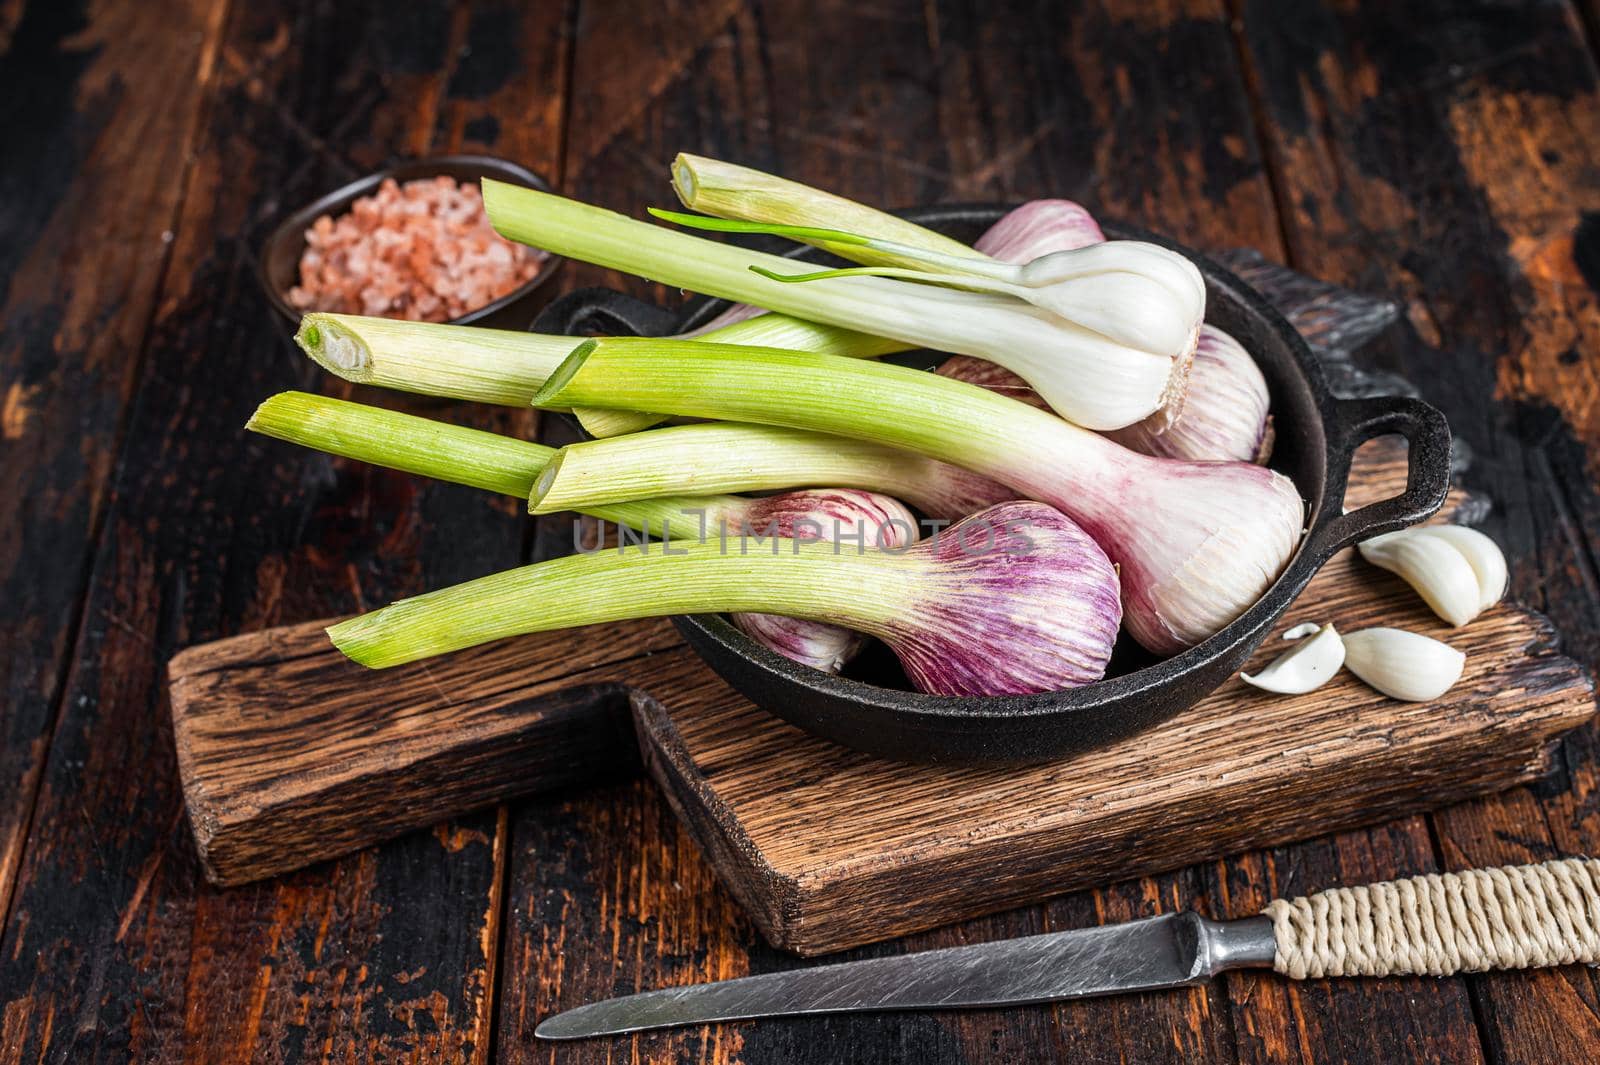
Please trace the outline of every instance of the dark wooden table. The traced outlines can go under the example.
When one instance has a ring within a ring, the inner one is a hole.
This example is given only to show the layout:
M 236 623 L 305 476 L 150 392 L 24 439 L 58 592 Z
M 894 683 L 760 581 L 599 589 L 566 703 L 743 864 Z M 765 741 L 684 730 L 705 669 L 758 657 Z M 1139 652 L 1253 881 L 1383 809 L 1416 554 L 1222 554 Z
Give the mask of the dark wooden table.
M 663 164 L 680 148 L 747 161 L 883 204 L 1064 195 L 1203 247 L 1251 246 L 1305 271 L 1402 302 L 1405 322 L 1366 357 L 1419 382 L 1477 454 L 1469 481 L 1498 503 L 1487 527 L 1512 549 L 1515 595 L 1554 617 L 1576 657 L 1600 665 L 1600 495 L 1589 449 L 1600 445 L 1600 141 L 1594 4 L 1153 1 L 1088 5 L 806 0 L 329 3 L 292 0 L 10 0 L 0 6 L 0 229 L 0 905 L 0 1061 L 515 1061 L 1600 1061 L 1600 990 L 1590 970 L 1301 986 L 1240 974 L 1201 990 L 1004 1011 L 746 1024 L 552 1048 L 530 1034 L 551 1009 L 631 989 L 777 969 L 791 962 L 761 943 L 649 784 L 619 779 L 490 811 L 280 880 L 223 892 L 200 880 L 179 797 L 160 679 L 170 653 L 187 643 L 370 606 L 560 549 L 504 500 L 291 451 L 239 431 L 258 400 L 286 387 L 354 394 L 288 351 L 252 274 L 252 252 L 279 213 L 390 158 L 477 148 L 529 164 L 573 195 L 631 212 L 668 199 Z M 1600 851 L 1600 777 L 1591 730 L 1571 739 L 1551 780 L 1488 801 L 1077 895 L 859 953 L 895 952 L 1108 921 L 1184 906 L 1243 915 L 1274 895 L 1406 873 Z M 536 433 L 535 415 L 360 396 L 512 433 Z M 570 266 L 560 284 L 642 284 Z

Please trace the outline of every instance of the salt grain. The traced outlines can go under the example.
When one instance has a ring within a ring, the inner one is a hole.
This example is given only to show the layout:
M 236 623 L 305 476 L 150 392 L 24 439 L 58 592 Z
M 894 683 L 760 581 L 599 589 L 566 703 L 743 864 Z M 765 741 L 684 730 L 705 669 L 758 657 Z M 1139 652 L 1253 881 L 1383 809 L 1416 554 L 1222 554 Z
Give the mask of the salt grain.
M 299 264 L 300 283 L 288 291 L 288 301 L 297 309 L 348 313 L 437 322 L 452 320 L 506 295 L 539 274 L 547 253 L 502 239 L 490 226 L 478 186 L 444 176 L 401 184 L 385 179 L 374 195 L 357 199 L 341 217 L 320 216 L 305 233 L 306 247 Z

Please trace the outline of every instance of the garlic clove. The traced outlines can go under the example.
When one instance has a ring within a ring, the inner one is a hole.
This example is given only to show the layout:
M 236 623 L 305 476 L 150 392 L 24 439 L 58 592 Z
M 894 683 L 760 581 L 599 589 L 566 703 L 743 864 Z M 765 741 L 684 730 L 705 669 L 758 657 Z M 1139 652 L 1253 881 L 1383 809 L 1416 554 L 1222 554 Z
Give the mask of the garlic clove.
M 1382 535 L 1358 544 L 1358 550 L 1367 561 L 1394 573 L 1409 583 L 1439 617 L 1456 627 L 1463 626 L 1502 596 L 1506 579 L 1505 561 L 1497 546 L 1482 533 L 1456 526 L 1425 526 Z
M 1486 610 L 1496 604 L 1503 596 L 1508 586 L 1508 566 L 1504 553 L 1492 539 L 1478 530 L 1460 525 L 1437 525 L 1420 530 L 1447 542 L 1460 551 L 1477 576 L 1479 588 L 1478 612 Z
M 1283 640 L 1300 640 L 1315 634 L 1320 630 L 1320 626 L 1313 622 L 1305 622 L 1294 626 L 1284 632 L 1282 636 Z
M 1461 552 L 1444 540 L 1417 535 L 1422 531 L 1409 529 L 1376 537 L 1358 544 L 1358 551 L 1368 562 L 1398 575 L 1410 585 L 1439 617 L 1456 627 L 1466 624 L 1477 614 L 1480 595 L 1477 575 Z
M 1380 627 L 1362 630 L 1344 636 L 1345 666 L 1365 683 L 1386 695 L 1404 701 L 1422 702 L 1436 699 L 1457 682 L 1464 668 L 1465 654 L 1441 642 L 1420 634 L 1397 629 Z
M 1345 660 L 1346 654 L 1343 641 L 1331 623 L 1317 631 L 1315 636 L 1303 640 L 1254 675 L 1241 673 L 1239 677 L 1247 683 L 1267 691 L 1283 694 L 1303 694 L 1319 688 L 1335 675 Z

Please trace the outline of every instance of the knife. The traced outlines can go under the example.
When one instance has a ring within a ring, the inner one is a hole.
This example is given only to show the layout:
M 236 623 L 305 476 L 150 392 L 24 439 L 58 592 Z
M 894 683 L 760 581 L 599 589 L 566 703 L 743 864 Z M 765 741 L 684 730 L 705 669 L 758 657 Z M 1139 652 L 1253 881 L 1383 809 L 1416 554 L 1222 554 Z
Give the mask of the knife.
M 1345 976 L 1431 975 L 1600 962 L 1600 861 L 1573 858 L 1528 865 L 1427 875 L 1272 902 L 1260 916 L 1218 922 L 1189 911 L 1119 924 L 656 990 L 584 1005 L 548 1018 L 536 1028 L 536 1037 L 555 1040 L 622 1034 L 658 1028 L 775 1016 L 1015 1005 L 1196 985 L 1228 970 L 1269 967 L 1293 979 Z

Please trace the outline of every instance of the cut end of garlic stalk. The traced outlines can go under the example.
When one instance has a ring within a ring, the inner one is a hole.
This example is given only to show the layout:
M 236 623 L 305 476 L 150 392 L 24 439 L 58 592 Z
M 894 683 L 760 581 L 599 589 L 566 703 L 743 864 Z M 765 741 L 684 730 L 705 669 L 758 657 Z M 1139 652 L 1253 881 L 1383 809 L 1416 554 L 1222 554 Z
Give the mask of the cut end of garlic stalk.
M 598 341 L 594 339 L 587 339 L 578 344 L 545 380 L 531 400 L 531 405 L 535 407 L 544 407 L 552 404 L 553 398 L 568 384 L 598 347 Z
M 1403 701 L 1426 702 L 1440 697 L 1459 680 L 1464 668 L 1465 654 L 1441 642 L 1419 634 L 1397 629 L 1380 627 L 1356 631 L 1345 636 L 1345 666 L 1365 683 L 1386 695 Z
M 1463 626 L 1500 599 L 1507 585 L 1507 565 L 1503 553 L 1491 539 L 1479 531 L 1449 524 L 1406 529 L 1368 539 L 1357 546 L 1366 561 L 1398 575 L 1410 585 L 1439 617 L 1455 627 Z
M 676 192 L 683 203 L 690 205 L 694 203 L 697 195 L 697 184 L 692 166 L 688 158 L 681 154 L 673 162 L 671 167 L 672 181 Z
M 1313 625 L 1316 635 L 1304 640 L 1280 656 L 1256 674 L 1240 673 L 1241 680 L 1260 689 L 1281 694 L 1303 694 L 1319 688 L 1336 674 L 1345 661 L 1346 653 L 1342 640 L 1331 623 L 1318 629 Z
M 334 315 L 319 312 L 305 315 L 295 336 L 296 342 L 308 356 L 335 375 L 358 382 L 364 379 L 363 373 L 371 363 L 371 351 L 358 335 L 342 326 Z

